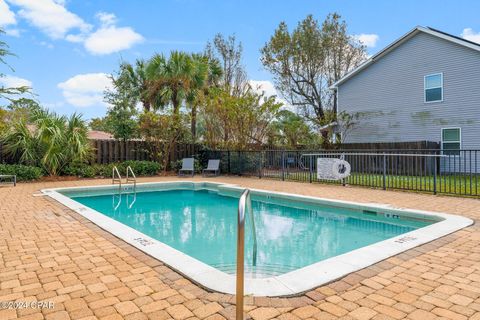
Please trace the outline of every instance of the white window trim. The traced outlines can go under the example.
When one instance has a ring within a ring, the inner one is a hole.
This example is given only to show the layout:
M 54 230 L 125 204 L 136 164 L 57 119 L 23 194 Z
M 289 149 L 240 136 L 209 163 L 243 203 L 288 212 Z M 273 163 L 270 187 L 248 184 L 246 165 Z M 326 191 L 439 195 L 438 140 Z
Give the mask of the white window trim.
M 446 128 L 441 128 L 441 145 L 442 155 L 444 150 L 445 150 L 443 146 L 444 143 L 443 136 L 443 132 L 444 130 L 453 129 L 458 129 L 459 131 L 459 141 L 448 141 L 444 141 L 447 143 L 456 143 L 458 142 L 460 144 L 459 149 L 460 150 L 462 150 L 462 131 L 461 127 L 444 127 Z M 460 153 L 459 155 L 454 155 L 453 156 L 458 157 L 460 157 Z M 451 156 L 453 155 L 448 155 Z
M 442 71 L 441 73 L 437 73 L 426 75 L 424 77 L 424 103 L 436 103 L 443 102 L 444 98 L 444 76 Z M 426 78 L 432 76 L 437 76 L 435 75 L 440 75 L 441 77 L 441 86 L 439 87 L 435 87 L 429 88 L 427 89 L 432 89 L 441 88 L 441 99 L 439 100 L 431 101 L 427 101 L 426 98 L 426 89 L 427 91 L 426 84 Z

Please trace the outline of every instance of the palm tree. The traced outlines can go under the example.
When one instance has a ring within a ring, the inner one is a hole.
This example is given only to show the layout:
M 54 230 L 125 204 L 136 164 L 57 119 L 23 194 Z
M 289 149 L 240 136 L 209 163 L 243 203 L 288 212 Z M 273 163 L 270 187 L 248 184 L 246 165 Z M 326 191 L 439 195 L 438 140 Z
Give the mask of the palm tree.
M 218 60 L 214 59 L 209 59 L 206 55 L 192 54 L 192 59 L 194 66 L 194 71 L 190 89 L 186 101 L 191 111 L 191 135 L 194 142 L 196 141 L 196 123 L 198 106 L 202 101 L 203 98 L 207 95 L 210 88 L 218 85 L 218 82 L 222 74 L 222 70 Z
M 208 56 L 201 54 L 188 54 L 184 52 L 177 51 L 173 51 L 168 58 L 160 54 L 156 54 L 140 69 L 144 71 L 143 78 L 146 84 L 144 92 L 144 100 L 155 106 L 162 106 L 171 105 L 173 115 L 175 119 L 175 125 L 178 125 L 180 120 L 180 109 L 182 105 L 188 106 L 191 112 L 191 133 L 194 140 L 196 136 L 196 126 L 197 108 L 202 99 L 208 92 L 208 88 L 217 84 L 222 74 L 222 70 L 217 59 L 209 59 Z
M 190 55 L 183 52 L 173 51 L 167 60 L 162 54 L 155 54 L 149 61 L 146 69 L 148 81 L 147 95 L 151 101 L 153 100 L 163 105 L 171 104 L 173 109 L 173 115 L 178 118 L 181 106 L 185 100 L 191 87 L 195 71 L 194 64 Z
M 128 92 L 133 97 L 136 102 L 140 101 L 145 111 L 150 111 L 155 102 L 150 99 L 148 92 L 148 85 L 149 81 L 147 71 L 147 63 L 142 59 L 137 59 L 134 67 L 131 63 L 123 62 L 120 65 L 120 70 L 117 77 L 112 79 L 114 85 L 118 91 Z

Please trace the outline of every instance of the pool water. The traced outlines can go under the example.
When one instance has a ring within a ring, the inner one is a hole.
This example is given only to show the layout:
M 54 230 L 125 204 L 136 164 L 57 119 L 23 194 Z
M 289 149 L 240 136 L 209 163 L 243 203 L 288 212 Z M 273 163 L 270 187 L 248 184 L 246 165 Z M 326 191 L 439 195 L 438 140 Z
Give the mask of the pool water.
M 252 207 L 257 231 L 258 253 L 256 266 L 252 266 L 253 245 L 251 228 L 247 216 L 245 249 L 246 271 L 250 277 L 266 277 L 286 273 L 312 264 L 428 225 L 433 222 L 417 220 L 392 219 L 369 212 L 302 202 L 257 195 L 252 197 Z M 110 195 L 70 196 L 76 201 L 170 246 L 200 261 L 227 273 L 235 273 L 237 216 L 238 198 L 219 194 L 216 190 L 164 190 L 160 191 L 140 192 L 134 194 Z

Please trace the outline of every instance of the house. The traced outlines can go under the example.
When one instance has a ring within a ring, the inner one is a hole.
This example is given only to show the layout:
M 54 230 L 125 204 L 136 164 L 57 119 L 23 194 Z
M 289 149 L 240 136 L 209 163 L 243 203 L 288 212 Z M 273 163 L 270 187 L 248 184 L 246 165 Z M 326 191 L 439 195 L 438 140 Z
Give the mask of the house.
M 338 112 L 345 111 L 358 117 L 354 126 L 343 140 L 348 143 L 427 141 L 439 142 L 443 150 L 450 150 L 443 154 L 460 155 L 459 149 L 480 149 L 480 45 L 470 41 L 427 27 L 417 27 L 412 30 L 379 52 L 331 86 L 336 92 L 338 100 Z
M 113 135 L 107 132 L 96 130 L 89 130 L 87 134 L 89 140 L 114 140 L 114 139 Z

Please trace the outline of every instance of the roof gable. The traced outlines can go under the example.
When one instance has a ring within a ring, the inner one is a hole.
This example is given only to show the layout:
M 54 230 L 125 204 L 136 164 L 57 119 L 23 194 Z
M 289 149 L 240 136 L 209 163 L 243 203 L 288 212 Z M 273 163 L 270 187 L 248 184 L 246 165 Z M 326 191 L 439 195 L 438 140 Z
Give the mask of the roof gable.
M 356 68 L 354 69 L 332 85 L 330 87 L 331 89 L 335 89 L 341 84 L 349 79 L 353 76 L 361 71 L 382 57 L 390 52 L 394 49 L 413 37 L 422 32 L 463 46 L 480 52 L 480 44 L 437 30 L 429 27 L 418 26 L 413 29 L 368 59 Z

